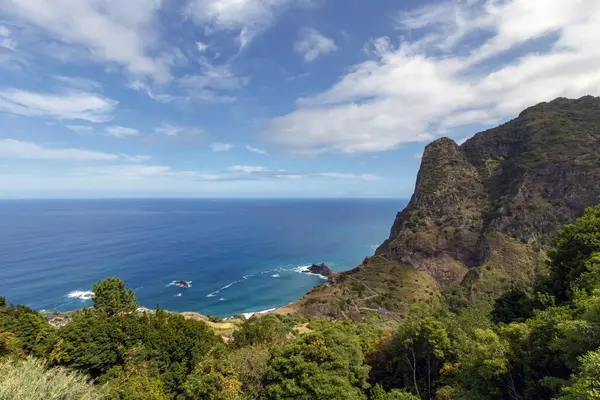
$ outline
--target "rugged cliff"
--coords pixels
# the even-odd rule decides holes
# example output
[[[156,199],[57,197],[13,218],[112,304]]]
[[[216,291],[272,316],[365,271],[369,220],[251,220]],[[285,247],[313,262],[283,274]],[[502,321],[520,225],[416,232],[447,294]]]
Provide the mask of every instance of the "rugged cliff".
[[[577,100],[560,98],[548,103],[541,103],[524,111],[515,119],[494,129],[479,133],[460,146],[450,139],[442,138],[428,145],[424,152],[414,194],[406,208],[397,215],[389,237],[376,251],[376,255],[351,271],[335,275],[331,281],[315,289],[302,299],[285,308],[283,312],[303,312],[309,315],[347,316],[353,318],[378,315],[386,319],[400,317],[413,302],[437,302],[442,288],[460,283],[468,289],[471,298],[497,295],[512,282],[532,283],[534,279],[545,267],[545,250],[550,244],[550,238],[564,225],[572,222],[583,213],[584,208],[600,203],[600,98],[588,96]]]
[[[377,250],[377,254],[427,272],[443,285],[452,282],[477,282],[480,290],[490,290],[511,280],[531,280],[543,265],[544,256],[539,250],[548,246],[549,240],[559,228],[582,214],[584,208],[600,202],[600,98],[588,96],[577,100],[560,98],[548,103],[541,103],[524,111],[515,119],[497,128],[479,133],[460,146],[445,137],[431,143],[424,152],[414,195],[406,208],[398,214],[389,238]]]
[[[418,302],[436,303],[444,287],[460,284],[468,289],[471,299],[498,295],[513,282],[532,283],[537,275],[546,268],[545,250],[550,244],[551,237],[564,225],[572,222],[583,213],[584,208],[600,203],[600,98],[588,96],[577,100],[561,98],[529,108],[512,121],[493,129],[479,133],[460,146],[448,138],[436,140],[425,148],[414,194],[406,208],[397,215],[389,237],[377,250],[375,255],[354,270],[334,275],[329,282],[316,288],[300,300],[281,309],[282,313],[301,312],[309,315],[344,316],[351,318],[401,318],[411,304]]]

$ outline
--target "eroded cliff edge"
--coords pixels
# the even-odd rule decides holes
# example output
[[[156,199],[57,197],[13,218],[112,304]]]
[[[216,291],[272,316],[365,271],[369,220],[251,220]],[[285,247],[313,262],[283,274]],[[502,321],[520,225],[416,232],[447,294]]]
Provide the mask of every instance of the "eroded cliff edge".
[[[479,133],[461,145],[448,138],[438,139],[426,147],[413,196],[405,209],[398,213],[388,238],[377,250],[375,255],[353,270],[336,275],[334,280],[316,288],[300,300],[284,308],[283,312],[302,312],[308,315],[341,316],[360,318],[374,314],[389,318],[401,317],[410,305],[417,302],[436,302],[444,288],[459,285],[467,290],[471,298],[497,295],[514,282],[530,284],[545,267],[545,250],[549,247],[551,237],[563,226],[574,221],[588,207],[600,203],[600,98],[587,96],[576,100],[561,98],[528,108],[516,118],[496,128]]]
[[[424,153],[415,191],[408,206],[398,214],[388,239],[377,249],[376,254],[411,265],[428,273],[443,285],[474,277],[484,278],[485,274],[507,279],[531,280],[543,265],[543,257],[538,251],[549,246],[549,241],[558,229],[582,214],[584,208],[600,203],[600,98],[587,96],[577,100],[560,98],[548,103],[541,103],[524,111],[516,118],[496,128],[477,134],[460,146],[445,137],[428,145]]]

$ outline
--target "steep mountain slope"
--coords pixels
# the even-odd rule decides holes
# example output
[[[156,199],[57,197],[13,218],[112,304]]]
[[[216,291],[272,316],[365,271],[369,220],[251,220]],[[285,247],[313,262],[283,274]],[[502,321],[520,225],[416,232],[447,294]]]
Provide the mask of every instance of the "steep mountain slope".
[[[600,203],[600,98],[587,96],[576,100],[560,98],[548,103],[541,103],[522,112],[517,118],[498,127],[478,134],[460,146],[450,139],[442,138],[428,145],[424,152],[414,194],[406,208],[397,215],[389,237],[376,251],[376,255],[354,270],[337,275],[328,283],[316,289],[291,307],[292,311],[301,310],[310,315],[364,314],[364,310],[377,310],[379,315],[387,316],[402,312],[412,303],[418,301],[436,301],[442,287],[461,283],[469,289],[471,297],[497,294],[514,281],[529,283],[545,268],[545,249],[549,246],[551,237],[564,225],[572,222],[583,213],[584,208]]]
[[[548,103],[541,103],[524,111],[515,119],[499,127],[478,134],[460,146],[445,137],[432,143],[425,149],[414,195],[406,208],[398,214],[389,238],[381,245],[376,254],[411,265],[430,274],[441,284],[462,281],[469,271],[469,278],[493,278],[501,283],[509,279],[531,280],[543,265],[543,257],[539,250],[547,246],[551,238],[562,225],[573,222],[585,207],[600,203],[600,98],[588,96],[577,100],[560,98]]]

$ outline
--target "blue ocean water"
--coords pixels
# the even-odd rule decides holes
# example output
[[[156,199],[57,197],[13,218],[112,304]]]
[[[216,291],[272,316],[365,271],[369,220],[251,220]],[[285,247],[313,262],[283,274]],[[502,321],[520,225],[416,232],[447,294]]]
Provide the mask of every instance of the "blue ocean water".
[[[142,305],[153,308],[157,305],[172,311],[193,311],[220,316],[260,311],[284,305],[300,297],[323,280],[300,272],[298,266],[324,262],[337,271],[354,268],[386,238],[396,213],[407,202],[393,199],[261,200],[179,200],[152,199],[110,200],[0,200],[0,292],[10,303],[24,304],[36,309],[63,311],[80,308],[92,302],[72,296],[90,290],[94,281],[116,275],[135,291]],[[173,280],[192,280],[191,288],[184,289],[169,285]]]

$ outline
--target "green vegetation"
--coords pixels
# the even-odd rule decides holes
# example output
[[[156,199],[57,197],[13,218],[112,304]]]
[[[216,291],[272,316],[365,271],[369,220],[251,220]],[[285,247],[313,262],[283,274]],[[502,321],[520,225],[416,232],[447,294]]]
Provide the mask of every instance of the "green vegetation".
[[[115,277],[111,277],[104,280],[100,281],[93,285],[92,290],[94,293],[94,308],[107,314],[112,315],[119,313],[134,312],[139,306],[136,297],[132,289],[127,290],[123,281]]]
[[[42,399],[55,400],[77,399],[82,400],[92,400],[109,399],[105,387],[92,385],[86,377],[76,372],[71,372],[61,368],[48,369],[43,361],[29,357],[25,359],[12,362],[7,361],[0,363],[0,400],[38,400]]]
[[[575,221],[585,208],[597,204],[600,194],[600,98],[587,96],[573,100],[561,98],[531,107],[512,120],[498,127],[477,134],[459,146],[449,138],[441,138],[428,145],[424,152],[414,195],[405,209],[398,214],[389,237],[375,253],[390,260],[410,265],[430,274],[444,289],[467,280],[470,299],[492,300],[515,283],[525,283],[529,288],[540,274],[544,274],[546,250],[554,245],[551,240],[560,228]]]
[[[378,271],[366,284],[359,279],[336,275],[353,307],[396,307],[395,296],[410,294],[416,288],[431,288],[431,294],[404,305],[392,318],[364,318],[369,323],[347,318],[309,318],[276,315],[256,316],[231,326],[235,329],[228,344],[215,334],[222,323],[162,311],[138,312],[136,296],[116,277],[96,283],[95,307],[74,312],[68,324],[54,329],[40,314],[26,307],[8,305],[0,298],[0,399],[60,399],[183,400],[187,399],[232,400],[253,399],[402,400],[557,399],[561,400],[600,399],[600,206],[589,209],[576,223],[563,228],[553,239],[554,247],[548,254],[547,272],[533,283],[512,284],[497,298],[469,295],[469,282],[440,291],[432,280],[411,268],[395,277],[385,275],[401,271],[400,266],[377,256],[363,264]],[[314,302],[306,307],[321,307],[333,301],[329,294],[340,284],[314,290],[325,302]],[[353,277],[365,277],[359,268]]]

